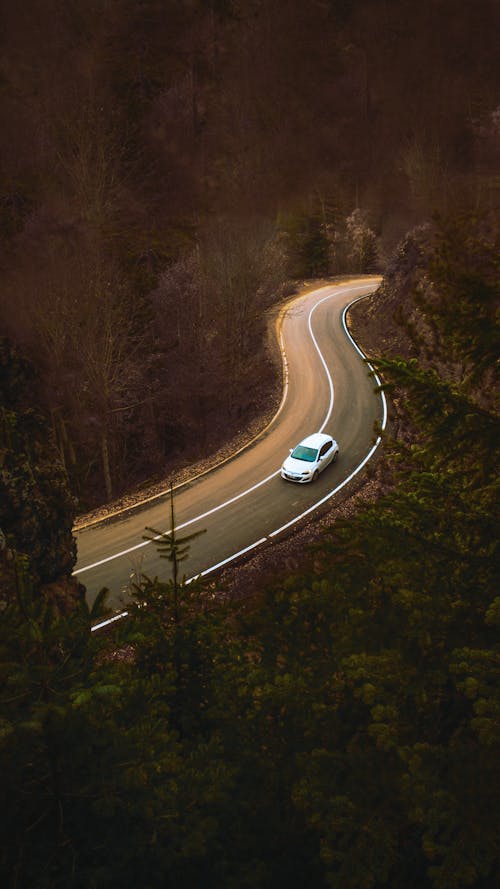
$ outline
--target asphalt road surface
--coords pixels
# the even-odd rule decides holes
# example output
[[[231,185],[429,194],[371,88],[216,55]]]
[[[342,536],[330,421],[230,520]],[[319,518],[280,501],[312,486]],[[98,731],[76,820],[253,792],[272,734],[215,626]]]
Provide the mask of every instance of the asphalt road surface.
[[[211,572],[267,541],[291,530],[303,515],[334,495],[358,472],[363,472],[378,443],[374,438],[374,422],[385,425],[385,399],[375,392],[375,383],[345,326],[345,309],[352,301],[375,290],[380,279],[366,278],[320,288],[291,300],[279,316],[278,331],[284,362],[284,387],[281,405],[269,427],[242,451],[219,466],[175,489],[175,517],[180,536],[202,530],[206,532],[192,542],[188,559],[180,566],[187,578]],[[162,531],[169,528],[169,498],[166,494],[76,532],[79,558],[74,573],[85,586],[90,604],[103,586],[110,588],[110,605],[118,611],[126,609],[131,576],[140,572],[167,580],[170,564],[159,557],[155,546],[142,540],[147,526]],[[281,480],[279,469],[290,448],[314,431],[326,431],[338,441],[340,452],[337,462],[329,466],[314,483],[301,485]]]

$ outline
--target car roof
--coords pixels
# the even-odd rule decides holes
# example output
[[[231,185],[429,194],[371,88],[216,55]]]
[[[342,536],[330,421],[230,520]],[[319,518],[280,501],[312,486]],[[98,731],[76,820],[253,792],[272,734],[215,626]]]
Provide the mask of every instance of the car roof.
[[[318,449],[327,441],[331,441],[331,436],[327,434],[321,433],[313,433],[305,438],[299,443],[300,445]]]

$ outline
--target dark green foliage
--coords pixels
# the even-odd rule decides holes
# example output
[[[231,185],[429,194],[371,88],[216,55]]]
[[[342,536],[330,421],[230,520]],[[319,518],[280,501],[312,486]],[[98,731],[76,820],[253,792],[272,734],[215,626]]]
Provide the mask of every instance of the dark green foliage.
[[[76,560],[76,550],[71,531],[74,516],[75,504],[69,490],[67,475],[61,462],[47,419],[36,405],[39,400],[39,385],[33,368],[4,337],[0,342],[0,371],[1,375],[0,402],[0,526],[10,544],[17,550],[29,555],[31,568],[37,578],[47,583],[71,572]]]
[[[101,767],[107,744],[106,720],[109,704],[120,695],[117,683],[94,672],[94,658],[98,649],[97,641],[90,638],[90,620],[100,616],[101,596],[90,614],[83,600],[68,618],[61,616],[32,589],[26,574],[24,580],[3,610],[0,625],[0,657],[1,741],[3,811],[10,814],[3,826],[0,873],[4,885],[39,886],[63,885],[65,873],[70,875],[78,856],[73,837],[83,833],[92,847],[97,838],[91,839],[91,812],[95,802],[89,790],[87,757],[95,757]]]
[[[451,324],[443,322],[453,311],[451,282],[458,279],[443,257],[459,255],[463,230],[445,228],[420,255],[419,311],[426,310],[424,329],[439,328],[434,364],[389,357],[373,361],[386,386],[395,389],[403,406],[405,438],[386,444],[397,486],[382,499],[325,533],[297,576],[278,577],[249,604],[226,603],[209,587],[169,580],[143,578],[128,620],[121,622],[115,638],[90,634],[91,616],[83,603],[70,615],[61,615],[32,593],[19,561],[18,579],[0,619],[0,761],[8,820],[0,844],[0,875],[5,885],[26,889],[112,887],[147,888],[304,889],[495,889],[498,864],[499,663],[496,645],[500,610],[495,585],[498,560],[497,510],[498,418],[483,391],[493,371],[482,359],[481,340],[490,348],[490,329],[471,327],[474,347],[467,351],[466,374],[456,374],[456,359],[467,335],[477,298],[491,289],[490,264],[470,261],[456,291],[461,306]],[[165,553],[175,566],[189,540],[160,534]],[[440,275],[433,272],[436,255],[441,256]]]
[[[315,215],[303,214],[283,220],[283,227],[286,234],[286,243],[290,266],[290,273],[292,277],[297,278],[320,277],[328,274],[330,265],[329,248],[329,242],[325,224],[319,216]]]
[[[348,216],[342,213],[334,200],[315,195],[310,200],[310,209],[279,217],[278,223],[283,234],[283,241],[286,251],[289,275],[293,278],[305,278],[344,274],[352,274],[375,273],[379,266],[377,237],[367,222],[367,214],[358,209],[353,210]]]
[[[179,591],[180,587],[179,564],[188,558],[190,542],[205,532],[205,529],[189,535],[179,536],[175,524],[175,517],[173,487],[171,482],[170,487],[170,529],[166,532],[159,532],[152,528],[145,529],[155,536],[144,535],[143,539],[155,542],[160,558],[164,558],[170,563],[172,575],[167,585],[171,588],[171,604],[173,608],[174,622],[179,623]],[[147,585],[151,586],[150,582],[146,580]],[[157,587],[157,580],[153,586]]]
[[[315,571],[268,590],[266,605],[254,618],[252,628],[259,645],[266,716],[275,727],[282,716],[280,738],[290,798],[304,813],[317,836],[327,884],[333,886],[490,887],[494,887],[499,824],[495,814],[499,736],[494,714],[498,712],[498,658],[494,648],[496,570],[498,563],[497,507],[498,417],[483,406],[481,383],[491,375],[491,367],[474,358],[465,381],[456,383],[453,364],[446,379],[450,342],[467,341],[468,321],[490,274],[487,263],[480,285],[460,288],[462,307],[453,325],[443,327],[442,349],[434,355],[443,376],[400,358],[374,362],[385,383],[403,392],[407,421],[413,425],[412,444],[394,442],[391,449],[400,484],[395,492],[348,523],[340,523],[316,548]],[[436,275],[426,286],[436,320],[453,309]],[[458,254],[461,239],[456,230],[436,242],[441,253]],[[434,253],[423,260],[429,276]],[[455,269],[442,267],[447,282]],[[475,233],[469,224],[470,244]]]
[[[229,775],[216,737],[203,737],[194,732],[183,743],[172,724],[168,669],[143,672],[126,647],[109,653],[109,640],[90,633],[91,622],[102,615],[103,594],[90,614],[83,603],[67,617],[62,617],[26,587],[22,599],[16,596],[3,612],[0,627],[0,759],[2,767],[2,810],[10,815],[4,824],[0,849],[1,885],[23,887],[112,887],[118,885],[139,888],[148,872],[148,886],[193,885],[201,878],[200,862],[209,857]],[[196,714],[198,699],[188,705]]]

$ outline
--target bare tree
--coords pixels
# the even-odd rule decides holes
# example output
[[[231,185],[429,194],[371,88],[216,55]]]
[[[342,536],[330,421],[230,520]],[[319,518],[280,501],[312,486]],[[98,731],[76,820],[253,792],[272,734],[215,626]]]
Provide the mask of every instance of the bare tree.
[[[284,258],[278,248],[275,226],[264,219],[237,219],[225,216],[212,225],[202,240],[200,251],[203,280],[211,315],[216,319],[216,326],[221,335],[221,343],[226,359],[230,398],[240,377],[250,345],[254,341],[255,325],[262,320],[262,310],[266,306],[269,294],[278,289],[284,278]]]
[[[113,493],[112,464],[110,449],[122,426],[120,417],[138,401],[144,398],[144,393],[139,390],[140,381],[136,363],[141,337],[136,305],[122,277],[113,265],[103,263],[95,256],[93,261],[81,272],[84,283],[83,299],[76,307],[77,313],[73,327],[74,348],[77,353],[81,376],[80,384],[75,393],[78,402],[83,409],[82,416],[95,423],[99,442],[101,463],[107,499],[111,499]]]

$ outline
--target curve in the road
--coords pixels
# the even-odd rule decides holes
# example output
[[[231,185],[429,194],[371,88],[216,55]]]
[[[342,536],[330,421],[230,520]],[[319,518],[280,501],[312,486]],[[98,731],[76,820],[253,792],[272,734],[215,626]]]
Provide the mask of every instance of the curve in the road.
[[[373,456],[381,442],[380,434],[372,447],[351,473],[331,490],[310,506],[279,527],[235,553],[205,569],[187,580],[188,583],[196,577],[205,576],[238,559],[287,530],[315,511],[340,491],[360,472]],[[320,305],[330,299],[335,294],[329,293],[316,302],[309,311],[308,320],[308,330],[326,375],[330,393],[330,398],[326,414],[320,427],[320,431],[324,429],[333,411],[334,399],[334,384],[327,364],[323,356],[313,331],[312,320],[314,314]],[[177,526],[176,530],[180,530],[215,513],[247,495],[268,482],[280,473],[278,469],[260,481],[233,497],[195,517]],[[278,337],[283,365],[283,396],[277,412],[267,427],[252,440],[261,437],[276,420],[286,401],[288,390],[288,365],[281,329]],[[148,545],[151,541],[147,540],[98,561],[75,570],[77,575],[97,566],[111,561]],[[366,361],[366,357],[349,332],[346,321],[347,314],[352,305],[365,298],[370,294],[365,294],[351,301],[342,311],[342,323],[345,334],[359,355]],[[126,616],[128,612],[125,610],[112,617],[93,626],[94,631]],[[383,415],[381,425],[381,431],[385,430],[387,419],[387,405],[384,393],[380,391]],[[369,362],[366,363],[379,386],[380,381]],[[280,319],[284,317],[290,306],[290,303],[280,314]],[[250,442],[236,453],[247,448]]]

